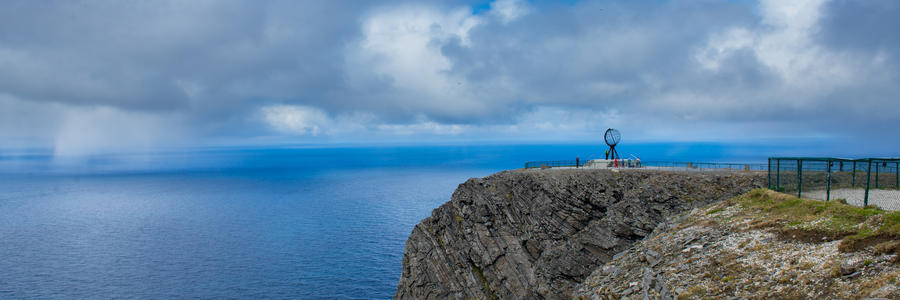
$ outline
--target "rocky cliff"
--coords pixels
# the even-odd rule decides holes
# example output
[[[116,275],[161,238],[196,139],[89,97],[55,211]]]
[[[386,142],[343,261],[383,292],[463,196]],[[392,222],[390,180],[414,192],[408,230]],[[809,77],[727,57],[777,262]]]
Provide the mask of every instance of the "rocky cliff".
[[[900,299],[900,212],[888,212],[873,207],[863,208],[846,205],[837,201],[825,202],[798,198],[765,190],[758,189],[744,195],[714,204],[668,220],[649,236],[595,270],[573,294],[575,299]]]
[[[414,228],[406,244],[401,277],[395,299],[554,299],[571,297],[575,288],[599,266],[648,235],[665,219],[713,202],[733,197],[765,184],[765,174],[749,172],[672,172],[637,170],[616,171],[604,170],[571,170],[550,169],[505,171],[485,178],[471,179],[459,186],[449,202],[436,209]]]

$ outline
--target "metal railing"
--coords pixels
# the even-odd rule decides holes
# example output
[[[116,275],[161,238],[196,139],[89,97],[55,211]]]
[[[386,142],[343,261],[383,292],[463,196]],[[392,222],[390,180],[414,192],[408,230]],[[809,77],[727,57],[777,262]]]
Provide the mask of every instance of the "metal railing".
[[[620,168],[630,168],[627,166],[633,166],[639,168],[677,170],[699,171],[708,170],[731,170],[754,171],[766,171],[767,164],[753,163],[728,163],[706,162],[690,162],[668,161],[641,161],[638,165],[637,163],[627,164],[621,159],[619,163]],[[560,167],[584,167],[587,161],[581,160],[558,160],[554,161],[533,161],[525,163],[525,168]]]
[[[771,157],[768,163],[768,187],[773,190],[794,194],[800,197],[829,201],[835,199],[842,199],[849,204],[861,206],[875,205],[885,209],[895,210],[900,209],[900,158],[869,158],[855,159],[816,157]]]
[[[532,168],[553,167],[580,167],[584,163],[576,160],[559,160],[557,161],[534,161],[525,163],[525,168]]]
[[[767,167],[767,164],[753,163],[728,163],[706,162],[681,162],[659,161],[648,161],[641,164],[647,167],[652,167],[669,168],[691,170],[702,170],[706,169],[711,170],[732,170],[755,171],[765,171]]]

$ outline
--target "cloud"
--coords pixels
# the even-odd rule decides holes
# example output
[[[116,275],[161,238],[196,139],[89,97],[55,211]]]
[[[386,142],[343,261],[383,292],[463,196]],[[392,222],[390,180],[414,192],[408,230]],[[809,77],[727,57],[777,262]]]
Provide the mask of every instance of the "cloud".
[[[302,106],[295,106],[278,105],[264,107],[261,111],[266,122],[275,129],[284,133],[302,135],[310,135],[315,136],[319,134],[322,129],[332,126],[332,120],[322,111],[314,108]]]
[[[491,2],[490,7],[493,14],[497,15],[504,24],[511,22],[531,12],[528,4],[521,0],[499,0]]]
[[[896,17],[900,7],[892,1],[805,0],[801,1],[537,1],[493,0],[474,9],[471,1],[365,1],[367,2],[277,1],[169,1],[137,2],[5,1],[0,7],[0,139],[6,145],[55,147],[60,154],[90,152],[129,143],[137,146],[240,143],[262,139],[268,143],[355,141],[504,139],[509,140],[585,140],[608,127],[618,127],[637,139],[667,141],[756,140],[804,137],[865,143],[871,138],[890,135],[900,124],[900,102],[893,101],[900,92],[900,41]],[[882,149],[900,146],[900,142],[880,140],[867,146]]]
[[[740,27],[732,28],[711,38],[707,46],[698,53],[697,58],[706,69],[715,72],[723,62],[732,54],[746,49],[750,51],[760,63],[777,75],[785,88],[795,92],[803,100],[815,100],[817,96],[827,95],[831,90],[857,84],[857,80],[878,67],[883,60],[876,57],[857,57],[833,51],[816,43],[813,36],[819,29],[819,20],[825,1],[762,1],[762,22],[766,29],[753,31]]]
[[[366,89],[365,85],[375,81],[377,85],[385,85],[387,90],[375,91],[378,100],[384,108],[408,112],[406,118],[423,113],[438,118],[458,119],[480,114],[487,108],[481,100],[469,93],[467,80],[463,77],[450,74],[453,64],[442,52],[442,47],[450,42],[465,47],[470,46],[469,31],[484,21],[471,13],[470,9],[460,8],[444,12],[432,7],[413,5],[376,10],[363,21],[361,38],[348,49],[348,73],[358,89]]]

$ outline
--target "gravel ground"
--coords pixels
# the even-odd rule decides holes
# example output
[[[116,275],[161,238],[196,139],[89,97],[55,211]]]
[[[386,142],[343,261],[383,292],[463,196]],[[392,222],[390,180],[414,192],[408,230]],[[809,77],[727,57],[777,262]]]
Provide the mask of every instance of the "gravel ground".
[[[891,210],[895,211],[900,210],[900,190],[869,189],[869,204],[878,206],[886,210]],[[854,189],[835,189],[831,191],[830,199],[846,199],[847,203],[858,206],[863,206],[865,195],[865,189],[859,188]],[[806,198],[821,200],[826,200],[826,190],[817,190],[815,191],[805,192],[801,195]]]

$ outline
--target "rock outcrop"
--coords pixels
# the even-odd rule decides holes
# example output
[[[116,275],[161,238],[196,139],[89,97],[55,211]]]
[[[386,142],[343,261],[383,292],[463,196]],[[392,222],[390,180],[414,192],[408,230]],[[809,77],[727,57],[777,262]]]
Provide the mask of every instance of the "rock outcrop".
[[[436,209],[414,228],[406,244],[401,277],[395,299],[555,299],[571,297],[575,288],[598,267],[651,233],[662,221],[686,211],[738,195],[765,184],[765,174],[753,172],[674,172],[639,170],[612,171],[608,170],[572,170],[549,169],[505,171],[485,178],[471,179],[458,187],[449,202]]]
[[[802,201],[791,196],[763,190],[757,190],[742,196],[694,210],[690,213],[668,220],[649,236],[594,271],[574,293],[575,299],[900,299],[900,235],[896,235],[899,213],[889,213],[872,209],[850,208],[842,204],[808,200]]]

